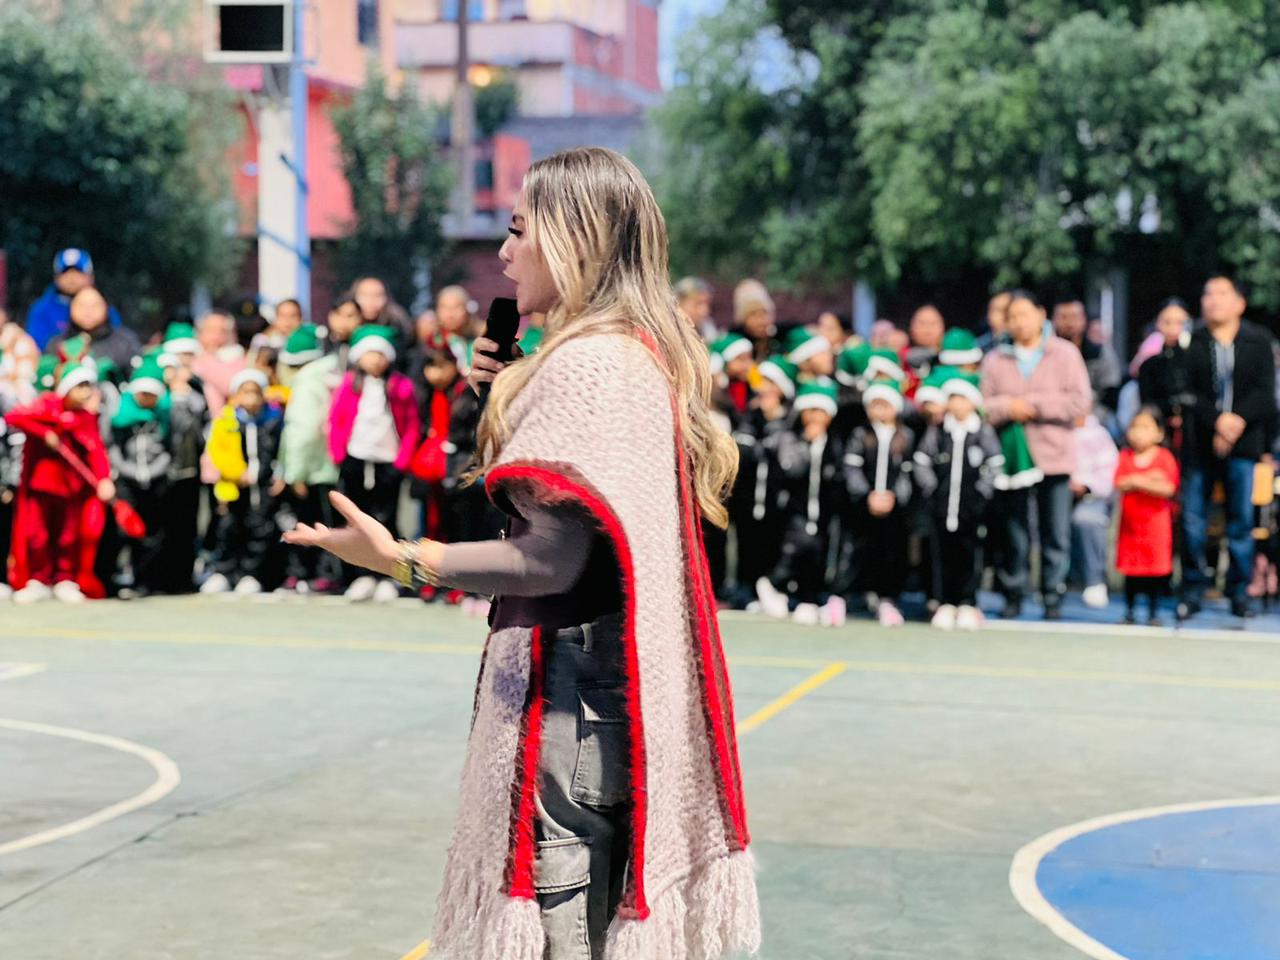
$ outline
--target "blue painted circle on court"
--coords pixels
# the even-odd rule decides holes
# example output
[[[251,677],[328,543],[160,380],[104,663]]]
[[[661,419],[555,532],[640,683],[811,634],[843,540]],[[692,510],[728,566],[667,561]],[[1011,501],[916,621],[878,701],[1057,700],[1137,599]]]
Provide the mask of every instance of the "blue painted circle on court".
[[[1066,841],[1041,860],[1035,881],[1045,899],[1075,927],[1129,960],[1275,960],[1280,957],[1280,803],[1265,806],[1225,807],[1191,812],[1163,814],[1101,828]]]

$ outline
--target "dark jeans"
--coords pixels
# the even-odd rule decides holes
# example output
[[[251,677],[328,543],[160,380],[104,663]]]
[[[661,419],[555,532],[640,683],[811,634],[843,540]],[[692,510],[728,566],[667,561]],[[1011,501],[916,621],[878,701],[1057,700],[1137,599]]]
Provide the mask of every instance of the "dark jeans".
[[[1008,599],[1019,599],[1027,593],[1030,585],[1031,509],[1036,510],[1040,552],[1040,579],[1045,605],[1050,607],[1059,604],[1065,591],[1070,562],[1072,496],[1067,475],[1052,475],[1030,488],[1001,492],[995,508],[996,515],[1003,516],[1007,535],[1002,566],[998,572],[998,580],[1001,590]]]
[[[776,565],[769,575],[770,582],[780,591],[791,594],[798,602],[821,603],[828,597],[827,569],[830,541],[827,523],[819,525],[816,533],[808,533],[804,518],[793,516],[789,521]]]
[[[177,594],[190,592],[193,588],[198,534],[197,527],[202,486],[197,476],[170,481],[163,496],[163,515],[164,533],[160,562],[161,590]]]
[[[1227,533],[1230,561],[1227,582],[1227,594],[1234,600],[1244,599],[1252,568],[1254,554],[1252,493],[1254,460],[1233,457],[1223,461],[1187,465],[1182,476],[1184,551],[1183,585],[1189,598],[1198,600],[1212,578],[1212,571],[1206,568],[1206,549],[1209,503],[1216,480],[1223,480],[1226,494]]]
[[[273,560],[276,556],[280,532],[275,521],[275,502],[263,488],[241,488],[238,500],[220,504],[212,522],[215,544],[213,569],[234,584],[244,577],[252,576],[265,587],[270,588]]]
[[[631,790],[629,737],[621,615],[608,614],[585,625],[560,629],[545,636],[545,701],[536,798],[536,889],[547,939],[545,957],[549,960],[601,960],[607,929],[622,896],[630,845]]]

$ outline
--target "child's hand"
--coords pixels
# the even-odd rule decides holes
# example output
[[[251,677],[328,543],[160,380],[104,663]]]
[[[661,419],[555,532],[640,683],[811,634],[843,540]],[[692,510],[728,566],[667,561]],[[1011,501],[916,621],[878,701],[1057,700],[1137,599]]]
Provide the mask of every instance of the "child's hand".
[[[57,450],[60,446],[60,440],[57,434],[52,431],[50,431],[45,434],[44,439],[45,444],[51,449]]]
[[[300,498],[305,498],[308,494],[308,488],[306,484],[301,482],[294,483],[292,488],[295,495]]]
[[[1134,489],[1133,479],[1130,475],[1125,477],[1121,478],[1115,482],[1115,489],[1122,492],[1128,492]]]
[[[273,480],[269,488],[269,494],[273,497],[278,497],[283,493],[286,487],[285,480],[278,478]]]
[[[102,479],[97,485],[96,493],[99,499],[105,502],[114,499],[116,495],[116,485],[109,479]]]

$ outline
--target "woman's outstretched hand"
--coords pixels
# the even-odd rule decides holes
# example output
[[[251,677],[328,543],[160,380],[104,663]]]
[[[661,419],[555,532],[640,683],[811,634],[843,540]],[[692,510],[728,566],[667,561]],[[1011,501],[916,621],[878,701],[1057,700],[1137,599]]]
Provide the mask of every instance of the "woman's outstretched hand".
[[[330,501],[347,522],[347,527],[331,528],[318,523],[313,526],[299,523],[294,529],[283,534],[284,542],[295,545],[320,547],[348,563],[390,576],[399,551],[397,541],[390,531],[372,517],[360,510],[353,501],[339,492],[334,491],[329,494]]]

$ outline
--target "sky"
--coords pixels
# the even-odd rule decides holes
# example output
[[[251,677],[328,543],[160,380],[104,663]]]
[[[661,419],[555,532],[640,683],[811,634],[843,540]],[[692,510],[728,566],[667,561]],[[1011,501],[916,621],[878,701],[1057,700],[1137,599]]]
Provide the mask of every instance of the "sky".
[[[725,0],[662,0],[660,11],[660,74],[664,87],[670,87],[674,66],[675,42],[680,33],[690,28],[699,16],[716,12],[724,6]]]

